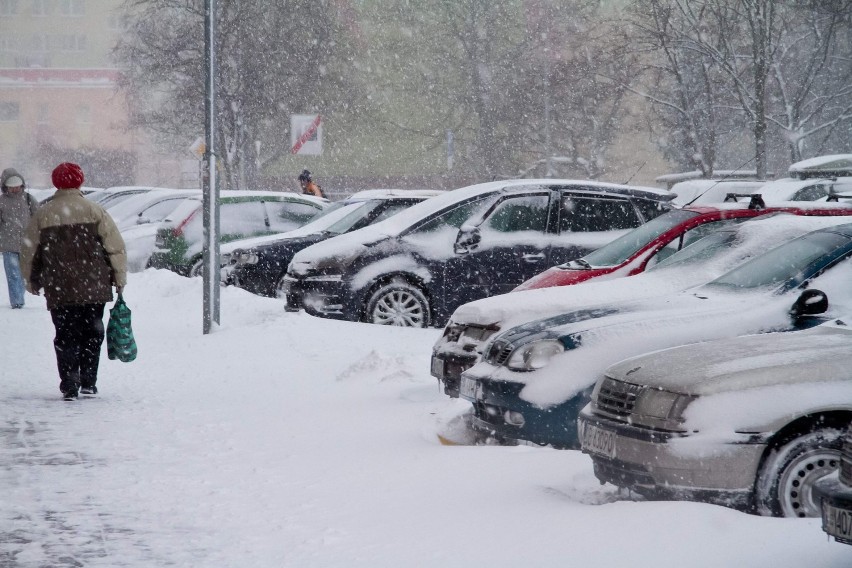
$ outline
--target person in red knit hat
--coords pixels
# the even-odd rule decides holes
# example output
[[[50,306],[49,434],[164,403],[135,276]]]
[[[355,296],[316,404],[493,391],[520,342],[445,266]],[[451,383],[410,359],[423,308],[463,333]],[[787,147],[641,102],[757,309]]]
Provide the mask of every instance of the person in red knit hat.
[[[67,162],[59,165],[52,172],[52,181],[57,189],[54,197],[37,209],[25,232],[21,253],[21,270],[30,293],[37,295],[43,290],[56,332],[54,343],[62,395],[67,400],[76,399],[79,392],[92,395],[97,393],[96,384],[101,348],[105,335],[103,320],[105,303],[113,300],[113,286],[119,294],[126,283],[126,253],[124,241],[112,218],[100,205],[84,198],[80,190],[84,180],[83,172],[77,164]]]

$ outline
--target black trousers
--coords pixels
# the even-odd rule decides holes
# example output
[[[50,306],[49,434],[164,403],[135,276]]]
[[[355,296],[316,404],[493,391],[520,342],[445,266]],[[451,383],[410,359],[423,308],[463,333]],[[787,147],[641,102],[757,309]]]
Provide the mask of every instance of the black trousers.
[[[103,320],[105,304],[93,304],[61,306],[50,310],[56,333],[54,343],[60,380],[60,391],[65,392],[76,392],[80,386],[89,387],[96,385],[101,348],[105,335]]]

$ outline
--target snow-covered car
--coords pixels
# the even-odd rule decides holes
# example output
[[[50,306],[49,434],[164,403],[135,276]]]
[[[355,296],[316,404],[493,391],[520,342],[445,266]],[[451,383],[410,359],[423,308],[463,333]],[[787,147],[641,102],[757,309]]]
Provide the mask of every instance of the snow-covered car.
[[[822,216],[835,214],[842,215],[852,214],[852,206],[847,204],[840,206],[813,206],[790,203],[768,208],[758,199],[748,203],[730,203],[711,206],[691,206],[667,212],[583,257],[549,269],[524,282],[514,290],[518,291],[557,286],[573,285],[596,278],[616,278],[640,273],[715,230],[729,224],[773,213],[785,212],[800,215]]]
[[[148,186],[113,186],[93,193],[87,198],[98,203],[106,209],[108,209],[126,199],[151,191],[156,188]]]
[[[317,243],[295,254],[283,283],[287,304],[292,309],[304,308],[309,314],[345,320],[417,327],[442,324],[457,306],[475,299],[506,292],[545,268],[578,258],[668,210],[672,194],[662,190],[596,182],[548,179],[544,180],[510,180],[467,186],[417,204],[385,221],[360,230]]]
[[[223,282],[245,289],[256,294],[274,297],[281,295],[282,282],[289,264],[296,252],[323,240],[354,231],[386,219],[411,206],[443,193],[439,190],[422,190],[374,189],[359,192],[341,201],[336,202],[309,223],[292,232],[231,242],[221,247]]]
[[[301,227],[330,205],[326,199],[289,192],[227,190],[219,193],[219,230],[220,242],[224,243],[253,236],[258,236],[284,232]],[[199,275],[201,270],[203,247],[203,217],[201,197],[190,197],[168,215],[156,233],[154,249],[148,261],[147,267],[168,269],[185,276]]]
[[[631,358],[611,366],[596,384],[589,405],[580,412],[579,427],[582,450],[592,457],[597,479],[630,489],[646,497],[707,501],[767,515],[809,518],[820,515],[820,502],[813,492],[815,482],[839,468],[841,436],[852,420],[852,330],[844,317],[804,331],[738,337],[681,346]],[[813,302],[823,302],[816,290],[810,290]]]
[[[852,295],[847,282],[852,278],[852,223],[810,232],[752,259],[706,284],[672,295],[635,302],[603,303],[511,328],[493,337],[485,348],[482,360],[461,375],[460,395],[473,404],[470,426],[479,436],[508,443],[523,441],[563,448],[578,447],[576,415],[588,402],[592,387],[605,368],[621,359],[656,350],[692,343],[749,334],[808,328],[824,320],[818,315],[828,307],[827,295],[839,309],[849,305]]]
[[[841,204],[800,204],[797,208],[786,210],[796,215],[783,214],[763,215],[758,219],[730,226],[731,221],[723,228],[659,262],[653,257],[647,258],[654,248],[636,258],[654,266],[645,272],[623,281],[618,276],[628,275],[629,271],[610,273],[603,271],[582,283],[583,278],[594,273],[569,264],[566,269],[552,269],[545,274],[556,272],[562,285],[570,283],[569,278],[578,278],[581,286],[523,291],[484,299],[461,306],[454,312],[441,337],[434,346],[431,365],[432,373],[443,386],[444,392],[452,397],[458,397],[460,374],[481,359],[483,343],[500,330],[531,321],[598,304],[604,299],[612,302],[633,300],[672,293],[710,281],[754,256],[765,251],[768,246],[779,244],[817,229],[850,221],[852,208]],[[669,219],[677,219],[678,210],[650,222],[627,235],[642,235],[648,225],[652,229]],[[619,245],[619,240],[598,250],[608,253],[611,247]],[[660,252],[668,248],[679,246],[679,242],[670,241]],[[744,210],[745,214],[759,214],[755,211]],[[594,259],[596,252],[586,257]],[[703,214],[693,219],[700,220]]]
[[[813,501],[821,505],[823,531],[839,542],[852,545],[852,424],[847,429],[842,441],[839,471],[827,475],[815,482],[813,490]]]
[[[832,194],[848,194],[852,192],[852,154],[822,156],[802,161],[792,164],[788,170],[788,177],[769,182],[756,191],[749,191],[745,193],[759,193],[766,204],[774,204],[785,201],[827,201]],[[740,198],[748,197],[740,194]]]

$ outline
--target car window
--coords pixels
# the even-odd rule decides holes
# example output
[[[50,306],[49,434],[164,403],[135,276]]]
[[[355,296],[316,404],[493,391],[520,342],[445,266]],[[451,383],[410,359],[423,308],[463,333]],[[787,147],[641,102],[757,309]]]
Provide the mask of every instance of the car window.
[[[664,213],[671,211],[672,209],[668,202],[646,199],[635,199],[633,202],[639,210],[642,216],[647,221],[654,219]]]
[[[828,196],[829,192],[829,187],[825,184],[815,184],[801,189],[796,192],[791,199],[794,201],[814,201],[822,198]]]
[[[300,227],[315,217],[320,212],[319,208],[307,203],[300,202],[284,201],[280,202],[274,201],[265,201],[264,205],[267,211],[270,225],[270,230],[274,232],[282,232],[291,230]]]
[[[786,283],[797,286],[806,278],[802,272],[818,259],[831,253],[840,247],[849,243],[849,238],[843,235],[829,232],[815,232],[800,237],[773,249],[753,259],[711,282],[706,286],[721,286],[735,288],[754,288],[780,285]]]
[[[547,226],[549,195],[525,195],[505,199],[498,203],[481,225],[485,229],[505,233],[529,231],[543,233]]]
[[[586,197],[568,196],[563,199],[560,218],[560,232],[594,232],[627,229],[639,226],[641,222],[635,209],[630,201],[623,199],[607,199]]]
[[[469,201],[445,211],[417,228],[413,233],[430,233],[439,231],[448,228],[457,230],[476,213],[478,213],[485,204],[486,199],[477,199],[479,200]]]
[[[181,198],[164,200],[152,205],[145,209],[140,213],[139,218],[143,218],[150,222],[157,222],[161,221],[179,205],[184,200]]]
[[[268,232],[263,204],[259,201],[244,201],[246,202],[226,203],[220,205],[220,234],[224,237],[230,238],[248,236]]]

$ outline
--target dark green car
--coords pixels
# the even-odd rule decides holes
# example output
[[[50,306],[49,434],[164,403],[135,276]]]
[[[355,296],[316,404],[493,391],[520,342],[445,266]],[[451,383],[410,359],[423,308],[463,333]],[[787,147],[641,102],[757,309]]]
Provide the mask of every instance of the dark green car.
[[[286,232],[302,226],[331,204],[328,200],[289,192],[221,191],[219,201],[220,231],[220,244],[245,238]],[[146,267],[168,269],[185,276],[194,276],[200,274],[203,249],[203,229],[202,198],[188,200],[168,216],[156,236],[154,251]]]

